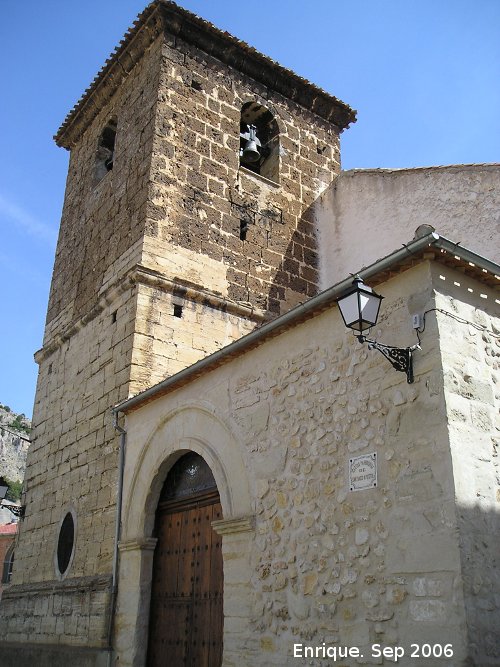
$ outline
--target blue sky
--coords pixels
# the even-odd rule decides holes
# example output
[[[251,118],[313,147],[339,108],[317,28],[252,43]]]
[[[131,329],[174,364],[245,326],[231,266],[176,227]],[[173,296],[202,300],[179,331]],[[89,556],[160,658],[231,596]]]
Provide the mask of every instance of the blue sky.
[[[358,112],[358,122],[342,135],[342,168],[405,167],[478,162],[500,162],[500,0],[347,0],[256,0],[247,4],[229,0],[184,0],[182,5],[238,37],[353,106]],[[37,372],[32,353],[41,347],[51,272],[64,192],[68,153],[54,145],[51,137],[145,4],[145,0],[86,0],[80,3],[61,0],[2,2],[0,28],[1,78],[4,92],[0,106],[0,264],[2,325],[0,329],[0,402],[31,416]]]

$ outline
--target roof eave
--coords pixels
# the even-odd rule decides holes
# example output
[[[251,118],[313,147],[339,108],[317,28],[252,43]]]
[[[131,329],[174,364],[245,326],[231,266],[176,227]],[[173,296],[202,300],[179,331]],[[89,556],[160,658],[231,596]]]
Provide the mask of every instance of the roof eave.
[[[124,79],[142,56],[146,48],[164,31],[197,47],[231,67],[259,81],[271,89],[304,107],[343,130],[356,120],[356,112],[345,103],[264,55],[249,45],[201,18],[168,0],[154,0],[139,16],[77,103],[71,110],[54,137],[56,144],[67,149],[72,149],[84,130],[109,100]]]

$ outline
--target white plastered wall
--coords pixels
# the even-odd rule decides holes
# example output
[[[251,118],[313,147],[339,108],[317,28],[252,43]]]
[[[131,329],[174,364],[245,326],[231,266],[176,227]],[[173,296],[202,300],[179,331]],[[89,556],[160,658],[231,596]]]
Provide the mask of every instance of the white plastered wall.
[[[495,261],[500,260],[500,164],[478,164],[393,170],[385,169],[352,170],[341,173],[333,185],[329,187],[318,204],[316,211],[320,242],[321,288],[325,288],[383,257],[412,239],[419,225],[430,225],[441,235]]]

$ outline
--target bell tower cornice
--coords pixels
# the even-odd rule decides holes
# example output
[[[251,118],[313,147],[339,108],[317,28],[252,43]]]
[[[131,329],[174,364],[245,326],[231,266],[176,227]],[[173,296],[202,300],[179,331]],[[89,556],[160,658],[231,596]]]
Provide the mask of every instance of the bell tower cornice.
[[[107,60],[93,81],[67,116],[54,138],[57,145],[70,150],[78,141],[85,129],[109,101],[120,85],[141,58],[146,50],[163,32],[175,40],[177,38],[202,50],[209,55],[263,84],[267,87],[313,112],[318,116],[335,125],[341,130],[356,120],[356,112],[345,103],[264,55],[244,42],[217,28],[212,24],[168,0],[154,0],[140,15]]]

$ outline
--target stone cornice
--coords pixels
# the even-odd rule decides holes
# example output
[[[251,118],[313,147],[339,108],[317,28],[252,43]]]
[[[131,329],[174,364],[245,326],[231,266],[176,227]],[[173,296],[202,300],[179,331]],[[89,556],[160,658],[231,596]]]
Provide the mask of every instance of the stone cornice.
[[[63,344],[70,339],[87,324],[98,316],[105,308],[116,300],[119,296],[133,285],[127,273],[112,284],[105,292],[101,294],[97,302],[89,312],[75,321],[69,324],[66,328],[59,332],[43,347],[34,354],[34,358],[37,364],[39,364],[59,348]]]
[[[109,101],[120,85],[147,49],[163,31],[188,43],[300,105],[339,128],[343,129],[356,120],[356,113],[348,105],[254,49],[244,42],[168,0],[154,0],[139,16],[118,46],[109,57],[91,84],[67,116],[54,138],[58,146],[68,149],[73,148],[86,128]]]
[[[457,269],[498,291],[500,280],[500,267],[495,263],[433,232],[429,232],[423,236],[415,238],[401,248],[352,274],[348,277],[235,341],[153,386],[115,406],[112,411],[125,413],[138,409],[143,405],[178,388],[237,357],[309,319],[317,316],[327,310],[336,306],[339,298],[352,288],[352,276],[357,275],[374,287],[398,275],[425,261],[436,261]]]
[[[158,541],[157,538],[141,538],[139,539],[131,540],[120,542],[118,546],[120,552],[143,550],[147,551],[150,550],[154,550]]]
[[[25,584],[11,585],[4,587],[2,594],[2,599],[11,599],[30,595],[49,594],[60,594],[71,593],[79,591],[83,592],[99,590],[111,590],[112,580],[111,575],[98,575],[93,576],[69,578],[61,581],[55,580]]]
[[[134,282],[144,284],[161,289],[176,296],[207,305],[215,309],[252,320],[257,323],[261,323],[267,320],[265,312],[249,304],[234,301],[194,283],[179,279],[169,279],[159,272],[142,265],[137,265],[130,275],[130,279]]]
[[[62,344],[70,339],[92,320],[96,318],[105,308],[113,303],[122,293],[138,284],[148,285],[170,293],[175,296],[199,303],[209,307],[253,321],[256,325],[260,325],[267,320],[265,312],[246,303],[239,303],[206,289],[202,286],[179,279],[168,279],[160,273],[141,264],[137,264],[119,278],[100,294],[99,299],[90,311],[58,333],[39,350],[34,355],[35,361],[39,364],[59,348]]]

